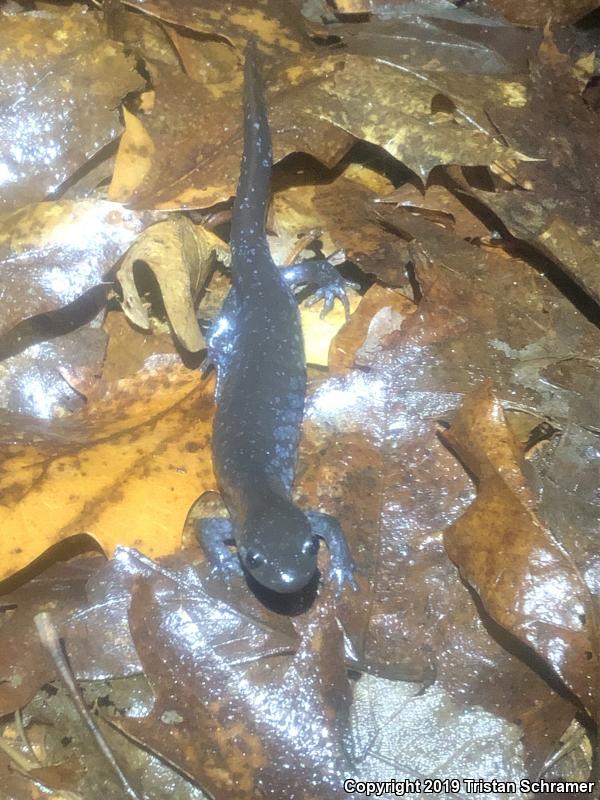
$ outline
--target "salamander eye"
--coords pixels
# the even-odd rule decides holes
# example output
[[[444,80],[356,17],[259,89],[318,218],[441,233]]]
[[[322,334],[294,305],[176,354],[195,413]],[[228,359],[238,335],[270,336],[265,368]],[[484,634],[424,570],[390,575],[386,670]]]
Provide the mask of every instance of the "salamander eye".
[[[245,560],[246,566],[250,569],[255,569],[259,567],[265,563],[264,557],[255,551],[249,551],[246,556]]]
[[[319,540],[317,536],[313,536],[311,540],[307,542],[303,545],[302,550],[303,554],[308,555],[317,555],[319,548]]]

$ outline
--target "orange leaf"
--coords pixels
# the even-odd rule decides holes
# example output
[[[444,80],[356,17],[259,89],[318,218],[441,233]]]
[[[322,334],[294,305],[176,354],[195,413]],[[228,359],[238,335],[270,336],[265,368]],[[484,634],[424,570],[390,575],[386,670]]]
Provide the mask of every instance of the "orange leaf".
[[[133,546],[153,557],[173,552],[180,544],[182,529],[191,504],[203,492],[214,487],[210,450],[210,429],[212,414],[212,381],[201,384],[197,373],[171,363],[167,363],[112,385],[103,398],[91,400],[85,414],[53,423],[52,436],[32,444],[6,446],[0,464],[2,550],[0,560],[0,580],[22,569],[51,546],[72,535],[88,532],[109,556],[118,544]]]

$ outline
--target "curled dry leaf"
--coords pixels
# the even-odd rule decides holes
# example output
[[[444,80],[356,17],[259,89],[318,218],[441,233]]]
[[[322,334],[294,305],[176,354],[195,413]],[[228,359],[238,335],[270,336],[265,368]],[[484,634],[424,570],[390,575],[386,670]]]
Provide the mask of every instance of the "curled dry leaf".
[[[223,241],[206,229],[194,226],[187,218],[181,216],[160,222],[146,229],[126,254],[116,274],[116,278],[121,285],[123,295],[122,304],[125,314],[136,325],[144,329],[149,329],[150,323],[147,310],[138,293],[134,276],[135,262],[144,262],[156,277],[170,322],[177,338],[188,351],[195,352],[204,347],[204,341],[197,322],[194,301],[207,279],[215,256],[227,262],[229,258],[228,249]]]
[[[134,59],[124,54],[122,45],[106,38],[100,13],[75,5],[57,12],[48,10],[2,16],[0,31],[0,67],[3,78],[0,100],[3,110],[0,122],[0,150],[3,154],[1,211],[8,212],[41,199],[55,191],[89,159],[117,136],[121,129],[118,110],[119,103],[126,94],[143,87],[144,81],[134,69]]]
[[[521,451],[507,424],[500,404],[487,383],[467,396],[449,431],[444,433],[444,439],[460,457],[477,480],[477,498],[464,514],[444,533],[445,546],[464,578],[478,593],[487,611],[498,623],[542,657],[565,684],[579,699],[592,718],[596,718],[597,686],[600,669],[598,657],[598,643],[591,595],[573,561],[544,526],[533,509],[533,499],[520,471]]]
[[[122,254],[146,225],[157,219],[157,215],[150,212],[137,212],[129,210],[119,204],[97,199],[47,202],[26,207],[0,221],[0,268],[2,272],[3,300],[0,315],[0,333],[5,333],[23,320],[42,313],[54,311],[68,305],[99,285]]]
[[[19,571],[51,546],[71,535],[86,533],[93,537],[109,555],[117,544],[130,543],[152,556],[172,552],[179,546],[184,523],[193,500],[214,484],[208,443],[212,412],[212,381],[199,382],[198,374],[168,360],[107,388],[103,397],[90,397],[85,413],[57,422],[32,444],[13,444],[3,447],[0,468],[0,485],[3,495],[0,522],[3,531],[0,579]],[[4,434],[13,440],[19,435],[14,426]]]

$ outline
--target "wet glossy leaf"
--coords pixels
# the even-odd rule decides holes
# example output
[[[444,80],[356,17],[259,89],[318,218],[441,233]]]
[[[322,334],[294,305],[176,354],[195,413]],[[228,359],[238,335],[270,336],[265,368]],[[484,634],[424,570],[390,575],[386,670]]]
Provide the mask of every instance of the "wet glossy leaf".
[[[404,213],[393,216],[386,213],[385,219],[405,235],[414,237],[419,246],[415,253],[417,277],[423,292],[418,315],[414,315],[400,333],[393,334],[394,343],[407,342],[402,356],[408,388],[421,392],[433,383],[442,391],[463,393],[477,382],[490,378],[500,398],[515,408],[556,421],[557,427],[568,420],[584,426],[596,426],[595,400],[600,390],[600,375],[592,365],[600,344],[600,334],[596,326],[547,278],[524,261],[473,246],[421,217]]]
[[[596,0],[530,0],[526,3],[519,2],[519,0],[484,0],[484,4],[495,13],[503,16],[510,21],[519,25],[544,26],[551,20],[554,24],[561,23],[575,22],[596,8],[598,4]]]
[[[127,0],[127,4],[161,20],[204,34],[225,38],[242,50],[250,32],[258,36],[264,47],[268,49],[271,57],[281,53],[297,53],[301,45],[305,40],[305,23],[299,9],[281,0],[241,0],[236,3],[235,12],[217,0],[207,0],[200,6],[192,0]]]
[[[86,588],[87,581],[99,567],[103,559],[96,554],[53,565],[18,589],[0,596],[0,606],[2,621],[0,629],[0,717],[25,706],[42,685],[54,678],[55,668],[40,640],[33,621],[34,616],[42,610],[50,611],[57,620],[65,619],[73,610],[77,612],[87,603]]]
[[[318,507],[337,516],[352,545],[353,554],[361,568],[359,598],[347,597],[341,615],[358,663],[385,677],[417,677],[432,661],[437,667],[437,679],[457,701],[481,705],[521,724],[530,763],[539,765],[574,713],[531,668],[516,658],[500,628],[487,619],[482,620],[474,603],[445,556],[441,532],[467,508],[475,493],[466,473],[442,446],[437,433],[437,421],[452,415],[462,396],[456,383],[451,391],[440,381],[444,374],[427,370],[428,351],[437,337],[434,318],[443,326],[444,310],[436,304],[440,318],[423,315],[420,307],[391,315],[384,309],[399,307],[382,295],[382,328],[378,328],[366,293],[364,313],[371,322],[372,343],[356,356],[370,372],[353,372],[321,383],[311,398],[307,413],[308,424],[301,463],[300,501],[306,507]],[[461,358],[461,339],[453,338],[455,353],[444,357],[449,361]],[[360,307],[348,328],[358,325],[364,330]],[[522,688],[517,698],[514,693],[515,682]]]
[[[2,272],[3,305],[0,314],[0,333],[5,333],[23,320],[36,315],[62,308],[101,284],[105,276],[144,227],[156,218],[153,214],[130,211],[117,204],[102,200],[91,200],[49,202],[25,207],[0,222],[0,268]]]
[[[76,5],[67,9],[8,15],[3,14],[0,29],[0,63],[3,79],[0,101],[4,109],[0,121],[0,146],[3,156],[0,166],[0,184],[3,188],[0,211],[7,212],[37,201],[56,191],[77,169],[118,135],[121,129],[118,112],[119,103],[127,93],[143,87],[143,79],[134,70],[134,60],[125,55],[121,45],[106,38],[99,13]]]
[[[242,74],[239,68],[227,84],[206,85],[174,70],[163,67],[154,70],[155,97],[150,113],[139,116],[125,114],[126,130],[121,142],[109,197],[138,207],[183,208],[205,207],[228,200],[234,194],[239,172],[242,144],[240,95]],[[277,80],[274,85],[267,79],[268,95],[270,121],[273,132],[274,157],[277,161],[294,151],[306,152],[330,166],[336,164],[352,144],[352,137],[306,111],[314,74],[304,63],[289,76],[271,66]],[[198,138],[199,125],[204,135]]]
[[[514,236],[526,240],[547,254],[596,301],[600,303],[600,282],[597,266],[600,260],[600,250],[597,237],[598,215],[597,211],[600,201],[600,147],[597,134],[598,118],[582,98],[568,57],[559,52],[549,35],[531,66],[530,85],[526,104],[521,109],[500,108],[492,101],[489,107],[490,116],[496,126],[513,145],[540,160],[520,164],[515,174],[520,186],[528,186],[529,192],[517,188],[496,192],[479,191],[475,194],[497,214]]]
[[[134,592],[130,615],[131,632],[157,700],[148,718],[120,723],[125,730],[195,780],[214,797],[251,798],[266,795],[286,796],[303,791],[307,785],[318,785],[319,798],[337,797],[341,788],[341,773],[346,765],[341,749],[340,732],[348,717],[349,689],[343,665],[342,637],[329,601],[319,603],[306,623],[297,655],[274,664],[266,684],[263,673],[269,669],[267,661],[256,676],[247,665],[263,648],[256,627],[245,627],[246,663],[228,658],[212,645],[210,620],[219,618],[221,628],[228,616],[237,628],[236,616],[223,603],[215,605],[198,584],[194,591],[191,579],[186,580],[187,591],[183,598],[177,575],[164,572],[162,577],[140,583]]]
[[[276,262],[283,264],[299,238],[312,231],[323,252],[329,254],[342,248],[348,258],[366,272],[393,286],[404,286],[411,292],[405,268],[409,258],[406,243],[393,233],[385,230],[373,216],[373,202],[379,195],[391,192],[392,184],[373,170],[351,166],[333,180],[324,182],[314,173],[314,182],[306,182],[309,172],[303,166],[299,186],[286,186],[273,194],[270,217],[274,235],[270,237],[271,251]]]
[[[391,4],[369,4],[370,17],[359,24],[349,22],[333,23],[327,27],[330,34],[340,36],[349,52],[358,55],[369,56],[404,69],[408,63],[414,69],[441,72],[512,76],[527,71],[527,61],[540,38],[539,33],[519,28],[498,17],[492,18],[479,16],[472,2],[458,7],[449,5],[445,0],[419,0],[419,2],[403,2]]]
[[[55,543],[75,534],[88,533],[110,554],[116,545],[129,542],[152,556],[174,551],[180,543],[182,528],[191,504],[204,489],[212,488],[213,478],[209,459],[202,459],[202,450],[208,448],[212,403],[212,381],[199,385],[198,375],[169,361],[109,388],[105,396],[90,399],[85,414],[56,423],[44,433],[41,427],[34,442],[3,447],[0,481],[3,495],[0,517],[3,533],[1,578],[20,570]],[[13,424],[3,435],[13,440],[18,433]]]
[[[527,157],[501,143],[484,114],[484,104],[494,101],[501,107],[520,108],[525,102],[525,88],[521,83],[477,75],[424,72],[407,67],[401,70],[383,63],[357,56],[348,56],[336,64],[331,61],[331,74],[315,92],[313,113],[360,138],[384,148],[389,154],[401,161],[425,181],[433,168],[440,164],[485,165],[500,161],[508,164]],[[436,101],[444,101],[444,111],[436,109]]]
[[[488,613],[513,635],[533,648],[581,701],[593,718],[596,713],[595,684],[600,674],[598,642],[594,640],[592,598],[574,562],[541,523],[534,510],[534,499],[520,471],[521,451],[506,423],[501,406],[487,384],[468,396],[444,439],[460,457],[477,480],[477,498],[465,513],[443,534],[446,548],[463,576],[478,593]]]
[[[48,419],[81,409],[85,402],[85,398],[99,378],[106,349],[107,337],[101,327],[103,313],[97,319],[82,327],[55,335],[57,326],[47,319],[38,317],[30,332],[33,338],[39,340],[14,355],[9,355],[0,361],[0,408],[33,417]]]

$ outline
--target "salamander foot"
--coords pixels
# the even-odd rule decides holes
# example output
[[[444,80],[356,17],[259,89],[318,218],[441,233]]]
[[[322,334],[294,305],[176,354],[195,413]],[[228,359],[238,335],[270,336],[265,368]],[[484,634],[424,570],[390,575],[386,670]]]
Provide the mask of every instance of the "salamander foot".
[[[337,520],[333,517],[327,514],[319,512],[306,512],[306,516],[309,522],[313,534],[324,540],[330,552],[330,568],[328,577],[336,587],[336,594],[340,595],[347,585],[354,591],[358,589],[354,575],[356,567],[353,561],[343,532]]]

